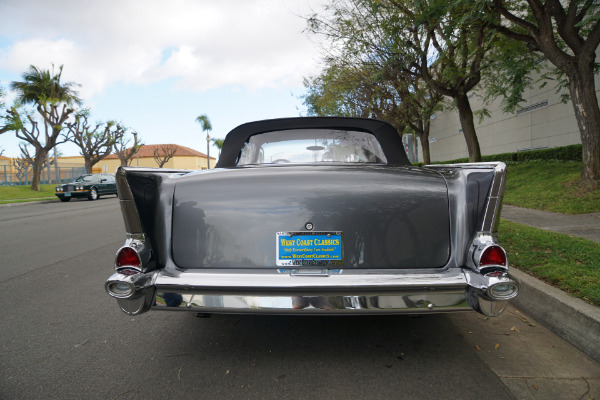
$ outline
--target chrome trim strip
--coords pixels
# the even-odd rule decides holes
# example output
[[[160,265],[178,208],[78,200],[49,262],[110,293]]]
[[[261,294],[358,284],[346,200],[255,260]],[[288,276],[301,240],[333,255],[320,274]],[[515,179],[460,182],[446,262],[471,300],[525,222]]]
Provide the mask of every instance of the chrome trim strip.
[[[489,232],[493,234],[497,232],[501,209],[505,185],[506,167],[506,163],[499,162],[495,167],[495,172],[494,177],[490,186],[490,191],[487,198],[487,202],[485,207],[485,211],[481,226],[480,231],[485,232]]]
[[[146,238],[144,233],[126,233],[126,246],[129,242],[130,243],[132,247],[143,246],[144,242],[145,242]]]
[[[475,162],[471,163],[467,163],[445,164],[432,164],[424,165],[424,168],[456,168],[458,167],[463,168],[486,169],[495,168],[499,164],[505,164],[502,162]]]
[[[362,271],[343,270],[342,274],[331,274],[326,277],[319,275],[293,275],[279,273],[277,269],[269,270],[207,270],[183,271],[175,275],[168,274],[163,271],[159,271],[156,276],[155,283],[156,287],[176,287],[184,290],[194,288],[235,290],[236,289],[258,290],[279,289],[277,290],[296,289],[325,288],[342,290],[350,288],[353,290],[372,289],[379,291],[392,290],[396,288],[432,288],[466,286],[466,280],[461,269],[452,268],[441,272],[410,272],[402,271],[395,273],[373,273]]]

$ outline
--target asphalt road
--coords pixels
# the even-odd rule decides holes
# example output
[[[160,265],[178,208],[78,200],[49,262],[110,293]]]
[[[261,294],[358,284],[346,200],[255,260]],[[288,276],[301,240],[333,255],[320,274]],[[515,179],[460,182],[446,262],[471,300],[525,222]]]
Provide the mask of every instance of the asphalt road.
[[[125,237],[117,199],[112,196],[92,202],[75,200],[68,203],[35,204],[0,208],[0,399],[421,399],[600,398],[600,366],[514,308],[497,318],[488,320],[474,313],[455,315],[364,317],[216,316],[205,320],[188,313],[151,312],[137,317],[126,317],[103,289],[104,280],[112,273],[113,256]]]

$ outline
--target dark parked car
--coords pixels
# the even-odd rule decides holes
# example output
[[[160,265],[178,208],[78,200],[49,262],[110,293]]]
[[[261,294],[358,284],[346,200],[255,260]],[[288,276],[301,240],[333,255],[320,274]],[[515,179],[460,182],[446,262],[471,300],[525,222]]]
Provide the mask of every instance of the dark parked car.
[[[228,134],[215,170],[193,172],[161,169],[122,167],[117,171],[117,184],[127,235],[126,243],[116,252],[115,271],[104,286],[126,314],[135,315],[151,309],[211,313],[336,314],[387,314],[468,311],[473,309],[488,316],[498,316],[518,291],[518,283],[508,272],[508,257],[496,238],[505,179],[505,164],[498,162],[413,167],[406,157],[400,136],[389,124],[376,120],[349,118],[294,118],[254,122],[240,126]]]
[[[89,200],[95,200],[104,195],[117,195],[116,183],[114,175],[103,173],[98,174],[88,174],[78,177],[75,181],[57,186],[55,194],[62,202],[66,202],[74,198],[86,198]]]

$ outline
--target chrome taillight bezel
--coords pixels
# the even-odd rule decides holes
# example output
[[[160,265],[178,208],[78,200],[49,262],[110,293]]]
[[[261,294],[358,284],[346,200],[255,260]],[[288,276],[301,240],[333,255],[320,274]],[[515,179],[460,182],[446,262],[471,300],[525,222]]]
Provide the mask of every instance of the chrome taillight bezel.
[[[467,260],[467,265],[475,271],[482,273],[487,273],[484,271],[489,271],[498,270],[507,271],[509,267],[509,263],[508,256],[504,248],[500,246],[495,236],[488,233],[479,233],[475,238],[472,243],[469,256]],[[498,248],[504,255],[505,262],[502,264],[491,264],[481,265],[481,259],[483,254],[490,248]]]
[[[137,250],[133,247],[129,245],[124,245],[118,249],[115,255],[114,268],[117,272],[124,271],[132,270],[142,272],[142,263],[140,255]],[[137,263],[128,263],[122,264],[118,261],[121,253],[126,251],[130,251],[134,253],[137,258]],[[129,273],[123,273],[126,275],[132,275]]]
[[[476,260],[476,264],[479,270],[485,269],[493,267],[497,267],[508,268],[508,257],[506,252],[504,248],[495,242],[494,244],[488,244],[484,246],[482,250],[478,252]],[[504,259],[504,263],[500,264],[501,263],[489,263],[482,265],[482,259],[485,253],[491,249],[495,249],[499,250],[503,253]]]

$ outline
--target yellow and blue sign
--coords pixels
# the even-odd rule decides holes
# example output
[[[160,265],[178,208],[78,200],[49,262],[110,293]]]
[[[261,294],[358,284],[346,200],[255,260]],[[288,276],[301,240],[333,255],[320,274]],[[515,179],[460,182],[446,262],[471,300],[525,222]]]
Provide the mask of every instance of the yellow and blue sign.
[[[276,234],[277,266],[340,266],[342,263],[342,232],[279,232]]]

